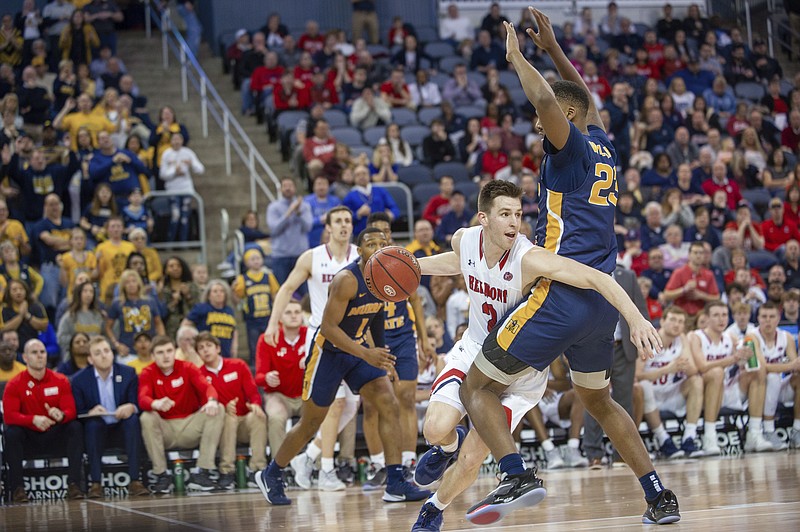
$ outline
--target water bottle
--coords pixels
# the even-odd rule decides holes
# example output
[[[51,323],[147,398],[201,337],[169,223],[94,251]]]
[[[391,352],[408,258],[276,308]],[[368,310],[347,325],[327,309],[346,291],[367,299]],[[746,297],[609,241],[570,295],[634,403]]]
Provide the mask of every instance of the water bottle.
[[[357,462],[358,474],[358,480],[362,485],[367,479],[367,470],[369,465],[369,461],[364,457],[359,457]]]
[[[236,463],[236,483],[238,489],[243,489],[247,488],[247,470],[246,457],[242,455],[238,455]]]
[[[760,362],[756,354],[755,345],[755,338],[751,335],[746,335],[744,339],[744,346],[750,349],[751,354],[746,361],[745,369],[749,372],[756,371],[760,370]]]
[[[184,471],[183,460],[178,459],[174,461],[173,468],[173,482],[176,494],[181,494],[185,493],[185,486]]]

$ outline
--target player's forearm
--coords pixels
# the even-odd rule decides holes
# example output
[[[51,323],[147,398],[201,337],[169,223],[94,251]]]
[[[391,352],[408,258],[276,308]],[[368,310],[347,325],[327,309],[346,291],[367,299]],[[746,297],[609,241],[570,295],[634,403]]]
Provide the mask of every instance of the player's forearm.
[[[323,319],[320,331],[324,338],[339,349],[348,353],[358,358],[364,358],[366,350],[364,346],[350,338],[338,325],[333,325],[329,324]]]
[[[557,105],[555,96],[549,84],[544,78],[525,58],[520,51],[511,54],[511,61],[517,73],[525,93],[528,99],[534,106],[538,108],[543,105]]]
[[[277,326],[292,296],[293,290],[290,286],[284,283],[278,291],[274,300],[271,314],[269,320],[269,324]]]
[[[428,257],[423,257],[418,260],[423,275],[435,275],[446,276],[457,275],[461,273],[459,257],[453,251]]]

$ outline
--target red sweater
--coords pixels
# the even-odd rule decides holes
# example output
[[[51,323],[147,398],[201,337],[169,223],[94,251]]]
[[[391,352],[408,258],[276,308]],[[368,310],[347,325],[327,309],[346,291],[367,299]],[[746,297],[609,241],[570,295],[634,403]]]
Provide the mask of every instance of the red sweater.
[[[725,191],[727,195],[727,200],[728,208],[735,211],[739,202],[743,199],[739,186],[736,182],[728,178],[724,184],[717,184],[712,177],[703,182],[701,186],[704,192],[710,197],[712,197],[716,191],[721,189]]]
[[[209,385],[196,366],[186,361],[175,360],[173,371],[167,377],[156,364],[152,364],[143,369],[139,379],[139,406],[144,411],[152,411],[152,401],[168,396],[176,404],[168,411],[159,413],[163,419],[178,419],[187,417],[195,413],[210,399],[219,399],[218,393],[213,386]]]
[[[422,217],[431,222],[435,229],[439,224],[442,217],[450,211],[449,199],[445,198],[439,194],[431,198],[427,204],[423,212]]]
[[[240,359],[234,358],[221,358],[222,366],[218,372],[214,372],[204,365],[200,369],[202,374],[218,393],[220,403],[224,406],[234,399],[238,398],[236,412],[238,416],[245,416],[249,411],[246,404],[262,404],[261,398],[247,363]]]
[[[64,414],[63,424],[76,419],[77,414],[76,407],[69,380],[64,376],[46,368],[43,380],[37,380],[26,370],[10,380],[5,387],[3,398],[4,422],[9,425],[19,426],[35,431],[39,431],[32,422],[35,415],[48,416],[45,404],[60,409]]]
[[[284,68],[280,66],[273,68],[268,68],[264,66],[259,66],[252,72],[250,87],[252,91],[262,91],[269,86],[276,86],[280,83],[280,79],[284,72]]]
[[[274,106],[276,110],[281,111],[291,109],[298,109],[302,110],[309,107],[309,92],[305,89],[298,89],[294,86],[287,92],[280,83],[273,89],[273,96]],[[294,96],[294,102],[292,100]]]
[[[490,173],[493,178],[498,170],[508,165],[508,158],[507,154],[501,151],[494,153],[487,150],[482,154],[479,165],[481,173]]]
[[[783,225],[778,225],[771,219],[762,222],[761,227],[761,232],[765,240],[764,248],[772,253],[791,239],[800,240],[800,233],[795,223],[788,220],[784,217]]]
[[[265,342],[262,335],[258,338],[256,356],[256,374],[255,381],[257,385],[265,389],[266,393],[278,392],[290,398],[300,397],[302,393],[304,373],[303,362],[306,356],[305,349],[307,327],[301,325],[298,337],[293,345],[288,343],[285,339],[283,329],[279,333],[278,343],[276,347],[272,347]],[[266,374],[276,369],[280,377],[280,385],[274,388],[266,385]]]
[[[301,50],[310,52],[312,55],[324,47],[324,36],[320,34],[316,36],[312,37],[307,34],[302,34],[297,43],[297,47]]]
[[[709,269],[702,268],[697,272],[692,271],[689,264],[675,270],[671,276],[665,288],[668,291],[683,287],[691,280],[695,280],[697,285],[696,290],[713,296],[718,296],[719,292],[714,275]],[[692,316],[696,315],[705,305],[705,301],[698,299],[691,299],[688,294],[677,297],[674,303]]]
[[[320,159],[323,163],[327,163],[334,159],[336,142],[334,138],[330,137],[325,140],[319,139],[315,136],[310,138],[306,139],[303,149],[303,154],[304,158],[307,162],[316,159]]]

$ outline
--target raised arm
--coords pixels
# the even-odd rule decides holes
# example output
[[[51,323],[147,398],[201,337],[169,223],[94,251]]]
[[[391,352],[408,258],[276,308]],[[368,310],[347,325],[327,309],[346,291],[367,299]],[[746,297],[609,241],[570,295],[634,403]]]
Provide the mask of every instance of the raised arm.
[[[507,61],[512,64],[519,77],[521,84],[528,99],[537,110],[537,114],[546,133],[548,139],[558,151],[565,146],[569,136],[570,129],[569,122],[557,101],[550,85],[543,77],[527,60],[519,49],[519,43],[513,24],[503,21],[507,33],[506,42],[507,51],[506,56]]]
[[[611,276],[567,258],[556,255],[539,247],[534,247],[525,254],[522,265],[522,276],[528,282],[540,277],[546,278],[583,289],[591,289],[597,291],[615,307],[629,325],[632,342],[636,347],[642,357],[652,357],[653,353],[662,349],[662,341],[652,324],[640,314],[639,310],[621,286],[615,282]]]
[[[311,277],[312,267],[313,252],[310,248],[300,256],[291,272],[278,291],[274,299],[272,310],[267,328],[264,334],[264,339],[267,344],[273,347],[277,346],[279,327],[279,323],[282,315],[291,299],[293,293],[307,280]]]
[[[418,259],[421,269],[423,275],[428,275],[451,276],[461,274],[459,250],[460,250],[460,241],[463,234],[463,229],[459,229],[453,236],[451,240],[451,246],[453,251],[422,258]]]
[[[537,23],[539,33],[535,32],[532,28],[526,30],[536,45],[548,53],[556,67],[562,79],[573,82],[581,86],[589,96],[589,107],[587,113],[587,124],[596,126],[605,129],[597,108],[589,90],[584,80],[570,61],[558,43],[555,36],[552,26],[548,17],[540,11],[532,7],[528,7]]]

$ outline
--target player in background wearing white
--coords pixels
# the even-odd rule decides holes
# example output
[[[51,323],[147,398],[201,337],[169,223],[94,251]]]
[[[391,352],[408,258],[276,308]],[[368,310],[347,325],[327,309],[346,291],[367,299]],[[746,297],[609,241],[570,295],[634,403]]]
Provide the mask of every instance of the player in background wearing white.
[[[448,362],[434,383],[424,429],[427,440],[441,443],[425,453],[416,466],[415,481],[422,486],[430,486],[445,474],[440,487],[424,504],[412,531],[438,531],[442,527],[442,511],[476,479],[481,465],[490,451],[476,431],[467,432],[461,427],[454,429],[466,411],[460,399],[459,389],[466,372],[481,349],[480,338],[485,338],[503,314],[519,302],[536,279],[547,278],[580,288],[597,290],[615,306],[631,324],[631,328],[637,339],[637,345],[660,346],[660,341],[651,325],[639,314],[638,310],[622,289],[611,277],[577,262],[532,246],[519,232],[522,214],[521,189],[508,181],[489,181],[481,191],[478,202],[478,219],[481,225],[457,231],[451,242],[453,252],[419,259],[423,274],[438,275],[464,275],[470,298],[469,328],[448,356]],[[510,386],[500,396],[509,432],[513,430],[523,417],[540,399],[546,388],[548,372],[533,370]],[[454,466],[447,470],[457,451],[459,455]]]
[[[787,332],[777,328],[780,317],[780,310],[773,302],[767,302],[760,307],[758,313],[759,326],[755,333],[757,339],[756,346],[766,363],[766,390],[764,408],[764,438],[778,450],[784,450],[787,446],[775,432],[775,414],[779,403],[794,401],[794,419],[790,441],[793,447],[800,448],[800,402],[797,397],[800,393],[800,358],[798,358],[794,338]]]
[[[312,312],[306,337],[305,355],[310,354],[310,344],[322,322],[322,315],[328,299],[328,288],[335,274],[345,266],[358,259],[357,247],[351,243],[353,229],[352,214],[349,208],[341,206],[332,209],[327,213],[325,227],[330,236],[329,242],[305,251],[298,259],[294,268],[275,296],[273,308],[264,338],[268,345],[276,346],[278,339],[280,317],[297,289],[307,280]],[[295,473],[295,481],[302,489],[309,489],[314,462],[321,456],[321,468],[318,487],[327,491],[339,491],[346,487],[336,476],[334,468],[334,449],[337,436],[357,412],[359,400],[346,386],[340,386],[339,391],[317,436],[308,446],[306,450],[292,459],[291,466]]]
[[[748,432],[746,437],[745,452],[760,452],[777,450],[771,443],[764,439],[762,431],[762,419],[764,404],[766,380],[765,360],[759,359],[760,367],[757,371],[745,371],[745,362],[751,356],[752,352],[725,332],[729,319],[729,313],[727,304],[718,301],[707,304],[705,310],[708,315],[708,323],[706,328],[691,332],[688,336],[694,362],[703,379],[704,385],[704,433],[702,441],[702,447],[706,455],[716,455],[721,452],[717,441],[716,424],[721,406],[738,411],[749,410]]]
[[[644,400],[644,416],[655,437],[661,452],[666,458],[693,457],[703,456],[703,452],[695,444],[697,424],[703,405],[703,381],[694,364],[688,339],[684,333],[684,326],[687,315],[682,309],[673,305],[665,310],[659,331],[664,347],[661,351],[655,353],[654,358],[646,360],[637,359],[636,378],[643,392]],[[686,417],[681,448],[677,448],[663,426],[660,415],[660,410],[670,411],[680,415],[685,409]]]

